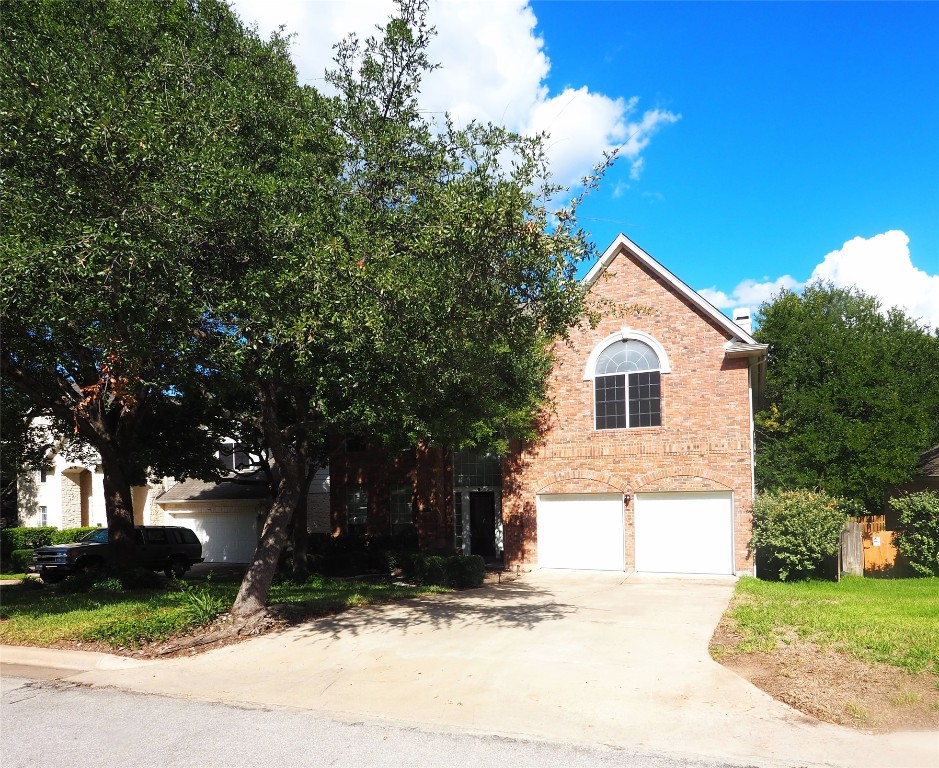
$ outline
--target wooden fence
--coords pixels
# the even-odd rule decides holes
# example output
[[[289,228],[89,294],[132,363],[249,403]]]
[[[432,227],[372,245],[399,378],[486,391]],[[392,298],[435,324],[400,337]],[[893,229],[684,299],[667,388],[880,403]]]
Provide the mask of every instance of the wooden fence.
[[[857,518],[849,518],[841,535],[841,573],[851,573],[859,575],[884,574],[893,570],[897,564],[897,551],[894,541],[894,532],[886,530],[886,519],[884,515],[870,515]]]

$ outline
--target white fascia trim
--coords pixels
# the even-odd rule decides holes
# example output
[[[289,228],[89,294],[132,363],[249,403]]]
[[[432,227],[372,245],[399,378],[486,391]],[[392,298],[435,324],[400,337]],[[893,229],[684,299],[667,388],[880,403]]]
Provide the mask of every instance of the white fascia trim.
[[[655,338],[644,332],[623,327],[620,331],[614,333],[599,342],[593,349],[587,360],[584,372],[584,380],[593,380],[596,374],[596,368],[599,357],[606,348],[612,344],[630,339],[641,341],[651,347],[658,357],[660,365],[659,369],[660,373],[671,373],[670,363],[667,354],[662,346]]]
[[[767,344],[754,343],[752,344],[730,341],[724,345],[726,356],[730,359],[748,357],[760,357],[766,354],[768,348]]]
[[[584,278],[584,282],[588,287],[593,285],[619,253],[624,250],[629,252],[661,279],[668,284],[733,337],[741,340],[746,344],[757,344],[756,339],[724,314],[625,236],[619,234]]]

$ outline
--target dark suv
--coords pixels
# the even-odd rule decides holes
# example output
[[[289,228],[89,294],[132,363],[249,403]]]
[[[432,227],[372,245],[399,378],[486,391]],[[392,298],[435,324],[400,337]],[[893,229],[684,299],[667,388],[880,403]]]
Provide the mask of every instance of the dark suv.
[[[157,571],[162,570],[169,576],[181,577],[195,563],[203,562],[201,542],[193,531],[183,527],[157,526],[140,526],[135,528],[134,566]],[[33,564],[44,582],[54,583],[73,573],[101,569],[108,563],[110,555],[108,529],[103,528],[90,532],[77,542],[68,544],[45,546],[34,550]]]

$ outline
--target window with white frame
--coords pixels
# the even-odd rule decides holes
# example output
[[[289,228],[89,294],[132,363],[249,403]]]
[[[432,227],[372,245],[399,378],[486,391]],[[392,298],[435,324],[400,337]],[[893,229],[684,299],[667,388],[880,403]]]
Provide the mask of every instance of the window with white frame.
[[[367,492],[362,485],[352,485],[347,488],[346,507],[347,518],[346,533],[350,536],[364,536],[367,531],[367,520],[368,498]]]
[[[39,508],[39,526],[44,527],[48,525],[48,521],[47,506],[42,506],[42,504]]]
[[[391,535],[403,534],[411,530],[413,526],[412,489],[410,485],[401,484],[395,486],[391,491]]]
[[[597,430],[661,426],[661,367],[659,359],[652,347],[637,339],[626,339],[612,343],[606,347],[598,357],[594,373],[595,411],[595,426]]]

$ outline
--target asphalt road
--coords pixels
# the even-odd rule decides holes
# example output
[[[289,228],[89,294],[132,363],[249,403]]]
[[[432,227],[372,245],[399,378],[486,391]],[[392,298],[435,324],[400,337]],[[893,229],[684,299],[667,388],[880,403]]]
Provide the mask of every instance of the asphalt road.
[[[36,669],[5,666],[0,681],[0,752],[4,768],[70,767],[133,768],[247,768],[251,766],[379,766],[389,768],[396,766],[539,766],[645,768],[741,768],[727,763],[634,752],[616,748],[512,739],[472,733],[432,731],[379,722],[342,722],[304,711],[238,708],[232,706],[80,686]]]

